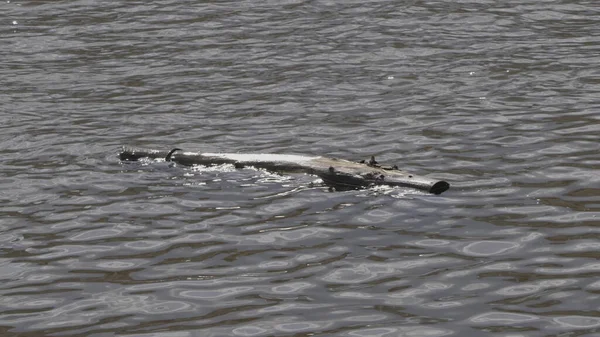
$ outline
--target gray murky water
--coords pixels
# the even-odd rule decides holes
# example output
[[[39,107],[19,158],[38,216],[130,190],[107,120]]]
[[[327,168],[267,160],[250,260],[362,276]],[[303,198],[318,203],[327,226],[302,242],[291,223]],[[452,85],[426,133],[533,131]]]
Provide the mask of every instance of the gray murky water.
[[[600,6],[593,1],[233,1],[10,1],[0,3],[0,206],[0,336],[168,336],[600,336],[600,164],[598,148],[600,129]],[[373,154],[382,162],[451,182],[452,189],[439,197],[397,188],[332,193],[311,175],[281,176],[251,169],[170,167],[162,162],[120,163],[116,157],[121,145],[167,149],[177,146],[190,151],[262,152],[333,156],[361,160]]]

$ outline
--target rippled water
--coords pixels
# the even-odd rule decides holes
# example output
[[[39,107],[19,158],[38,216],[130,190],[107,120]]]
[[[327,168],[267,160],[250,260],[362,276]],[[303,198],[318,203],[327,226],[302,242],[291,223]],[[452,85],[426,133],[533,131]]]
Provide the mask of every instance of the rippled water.
[[[600,185],[598,145],[600,126],[600,8],[594,1],[284,1],[7,1],[0,3],[0,155],[0,336],[170,336],[596,336],[600,334]],[[121,145],[209,152],[271,152],[362,159],[375,154],[380,162],[451,182],[453,188],[438,197],[400,188],[331,192],[314,177],[227,167],[179,167],[160,162],[120,163],[116,157]]]

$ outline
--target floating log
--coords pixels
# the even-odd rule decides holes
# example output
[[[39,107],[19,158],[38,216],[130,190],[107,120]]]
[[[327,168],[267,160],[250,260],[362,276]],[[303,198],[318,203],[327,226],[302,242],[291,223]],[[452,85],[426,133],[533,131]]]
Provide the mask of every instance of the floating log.
[[[352,189],[369,187],[379,185],[409,187],[435,194],[439,194],[449,189],[449,185],[447,182],[411,174],[401,170],[396,166],[387,166],[378,164],[373,156],[369,161],[355,162],[342,159],[312,156],[269,154],[206,153],[182,152],[179,148],[168,151],[145,149],[124,148],[119,155],[121,161],[136,161],[143,158],[156,159],[163,159],[187,166],[198,165],[212,165],[231,164],[238,168],[249,167],[261,168],[282,173],[305,173],[319,176],[326,184],[343,189]]]

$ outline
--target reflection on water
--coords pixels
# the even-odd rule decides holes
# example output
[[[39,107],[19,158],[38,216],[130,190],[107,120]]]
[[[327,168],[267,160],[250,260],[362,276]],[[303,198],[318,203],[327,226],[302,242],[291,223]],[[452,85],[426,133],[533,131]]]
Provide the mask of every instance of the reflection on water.
[[[3,48],[0,105],[0,173],[0,336],[288,336],[594,336],[600,333],[598,244],[600,213],[598,142],[598,9],[591,4],[554,1],[488,2],[479,1],[347,2],[224,3],[136,2],[48,2],[11,0],[0,4]],[[228,166],[187,168],[162,162],[120,163],[115,156],[122,145],[209,152],[258,152],[329,156],[358,160],[372,156],[410,171],[450,181],[454,188],[440,196],[393,188],[332,192],[313,176],[277,174]]]

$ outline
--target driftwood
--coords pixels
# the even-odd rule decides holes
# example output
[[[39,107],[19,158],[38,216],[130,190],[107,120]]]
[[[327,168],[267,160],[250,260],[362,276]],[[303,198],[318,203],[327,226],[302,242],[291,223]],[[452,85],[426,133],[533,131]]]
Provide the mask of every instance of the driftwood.
[[[439,194],[449,189],[449,185],[447,182],[411,174],[401,170],[396,166],[379,165],[372,156],[370,161],[355,162],[341,159],[316,156],[315,157],[295,155],[261,154],[211,153],[203,153],[183,152],[179,149],[174,149],[170,151],[125,148],[119,153],[119,158],[123,161],[136,161],[143,158],[158,159],[163,159],[187,166],[198,165],[210,165],[233,164],[237,169],[249,166],[282,173],[305,173],[318,176],[327,184],[337,188],[348,189],[369,187],[379,185],[409,187],[435,194]]]

